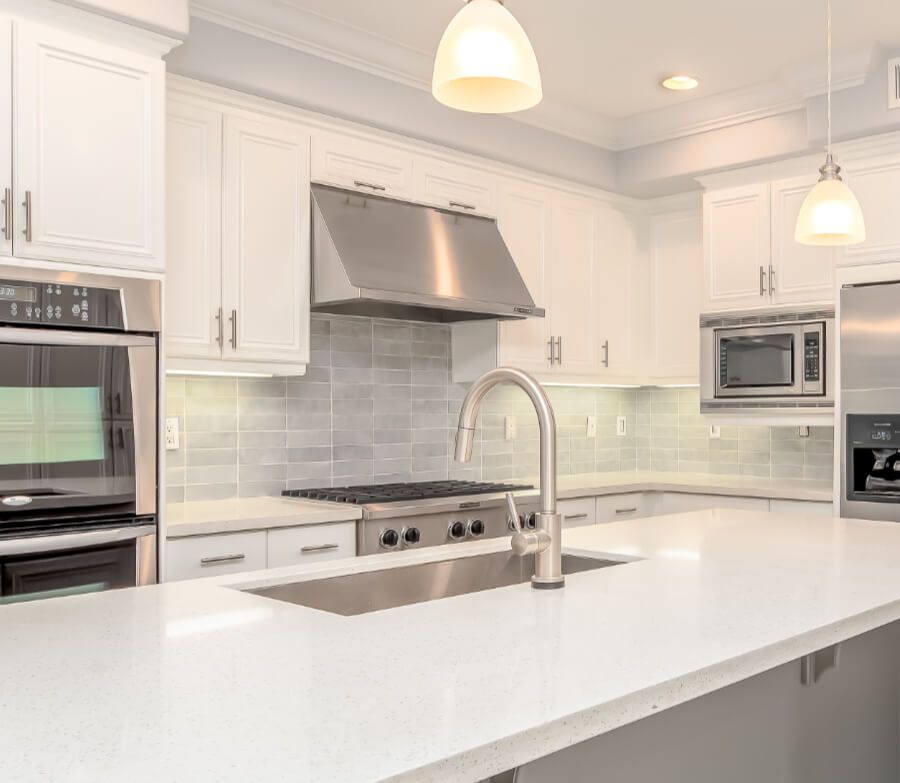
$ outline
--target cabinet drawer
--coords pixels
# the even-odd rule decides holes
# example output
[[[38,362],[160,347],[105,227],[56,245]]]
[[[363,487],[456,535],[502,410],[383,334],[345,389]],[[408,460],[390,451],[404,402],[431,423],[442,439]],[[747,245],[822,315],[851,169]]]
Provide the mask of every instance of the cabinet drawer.
[[[416,201],[467,213],[495,216],[497,205],[497,187],[495,179],[489,175],[464,167],[425,158],[417,158],[415,165],[415,176],[414,197]]]
[[[600,496],[596,497],[596,518],[598,523],[610,522],[646,516],[644,497],[643,493],[626,493],[628,494]]]
[[[200,536],[171,540],[167,541],[167,581],[173,581],[262,569],[266,568],[266,531],[255,531],[251,532],[208,536]]]
[[[269,568],[317,562],[356,556],[356,526],[354,522],[345,523],[314,525],[299,527],[275,529],[268,532],[267,549],[267,560]]]
[[[403,151],[354,138],[331,134],[320,134],[312,139],[312,177],[314,181],[346,187],[372,194],[411,198],[413,189],[413,156]]]
[[[581,498],[558,501],[558,510],[562,517],[562,524],[564,528],[591,525],[596,524],[595,505],[594,498]]]

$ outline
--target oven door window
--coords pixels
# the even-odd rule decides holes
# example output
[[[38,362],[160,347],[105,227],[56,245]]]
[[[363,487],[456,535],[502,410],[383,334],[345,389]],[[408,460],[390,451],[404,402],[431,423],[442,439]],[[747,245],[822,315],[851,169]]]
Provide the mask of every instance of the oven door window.
[[[0,519],[62,510],[128,513],[135,511],[135,461],[128,348],[116,346],[72,346],[0,344],[4,383],[0,393]]]
[[[792,387],[794,383],[794,365],[795,335],[791,333],[775,333],[777,334],[720,336],[719,343],[720,376],[719,383],[721,388],[739,389]]]

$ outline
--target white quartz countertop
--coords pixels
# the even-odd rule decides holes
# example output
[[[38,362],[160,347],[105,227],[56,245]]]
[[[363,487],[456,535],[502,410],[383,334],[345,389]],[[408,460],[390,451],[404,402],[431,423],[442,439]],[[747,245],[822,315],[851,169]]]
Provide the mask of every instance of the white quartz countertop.
[[[168,504],[166,508],[166,535],[168,539],[197,535],[225,533],[259,529],[308,525],[358,520],[361,516],[361,508],[352,505],[291,498],[269,497],[259,497],[226,500],[189,502]]]
[[[569,576],[561,591],[535,591],[525,584],[352,617],[334,615],[245,593],[234,589],[503,549],[505,539],[386,555],[0,607],[0,669],[3,673],[0,750],[5,776],[20,783],[65,779],[96,783],[197,781],[238,782],[476,781],[717,689],[900,618],[900,525],[772,513],[712,510],[566,530],[565,548],[633,562]]]
[[[166,538],[171,539],[184,537],[353,520],[359,519],[363,513],[357,506],[296,498],[260,497],[213,501],[197,501],[168,504],[166,508]],[[821,482],[698,474],[623,471],[558,477],[558,498],[563,499],[633,492],[660,491],[828,502],[832,502],[832,485],[828,482]],[[516,482],[537,484],[537,478],[527,477]]]

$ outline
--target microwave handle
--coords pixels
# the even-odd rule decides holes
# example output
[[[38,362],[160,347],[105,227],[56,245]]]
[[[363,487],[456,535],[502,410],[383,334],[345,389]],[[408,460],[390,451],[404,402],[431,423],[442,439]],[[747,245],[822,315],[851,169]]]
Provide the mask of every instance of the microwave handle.
[[[156,338],[151,336],[117,333],[103,333],[60,331],[53,329],[40,329],[9,327],[1,327],[0,332],[0,343],[26,345],[34,344],[38,345],[106,347],[156,347]]]
[[[759,268],[759,296],[761,297],[765,296],[766,292],[766,274],[764,266],[760,265]]]
[[[97,530],[66,534],[34,536],[30,537],[0,540],[0,556],[21,555],[67,550],[104,545],[139,539],[157,533],[156,525],[152,524]]]

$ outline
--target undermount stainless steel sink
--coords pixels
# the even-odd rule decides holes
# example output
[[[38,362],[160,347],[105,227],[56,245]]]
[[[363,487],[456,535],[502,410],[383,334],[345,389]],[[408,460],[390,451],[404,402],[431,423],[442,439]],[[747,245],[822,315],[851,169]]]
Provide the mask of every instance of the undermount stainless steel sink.
[[[346,616],[356,615],[528,582],[534,572],[533,557],[519,557],[508,551],[499,552],[367,572],[247,590],[258,595]],[[613,566],[621,563],[604,559],[562,554],[562,571],[564,575]]]

